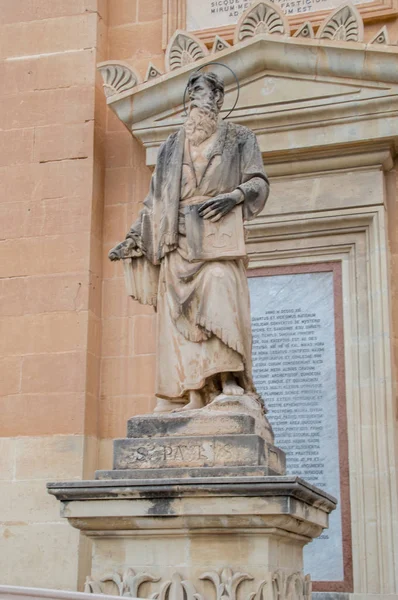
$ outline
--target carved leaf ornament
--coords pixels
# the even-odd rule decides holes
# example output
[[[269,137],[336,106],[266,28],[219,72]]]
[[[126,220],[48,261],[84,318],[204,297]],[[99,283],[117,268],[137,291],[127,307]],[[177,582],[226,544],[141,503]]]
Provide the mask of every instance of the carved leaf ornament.
[[[361,17],[355,7],[348,3],[336,9],[324,22],[321,26],[318,32],[317,37],[321,39],[326,39],[340,41],[356,42],[363,40],[363,25]]]
[[[265,574],[265,578],[257,585],[255,591],[245,596],[240,593],[240,585],[245,581],[253,581],[253,577],[247,573],[233,572],[231,568],[226,567],[219,573],[215,571],[206,572],[198,578],[203,581],[207,580],[213,585],[217,600],[311,600],[312,589],[310,577],[298,572],[287,574],[279,570]],[[102,584],[112,582],[116,586],[119,596],[139,598],[139,587],[146,582],[159,582],[161,578],[157,578],[147,573],[137,574],[131,569],[127,569],[122,576],[116,572],[106,574],[97,581],[87,578],[84,592],[89,593],[102,594],[106,593]],[[176,572],[168,579],[161,584],[159,590],[150,596],[151,600],[208,600],[203,595],[197,592],[194,584],[190,581],[182,578],[180,574]]]
[[[260,34],[284,34],[289,33],[289,28],[285,16],[276,5],[266,0],[256,2],[243,14],[238,23],[235,34],[235,43],[240,42]]]

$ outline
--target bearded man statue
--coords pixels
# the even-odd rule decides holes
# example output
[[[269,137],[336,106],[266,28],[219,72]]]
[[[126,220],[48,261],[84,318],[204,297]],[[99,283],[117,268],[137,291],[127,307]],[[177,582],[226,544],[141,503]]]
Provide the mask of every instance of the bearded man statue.
[[[123,260],[129,294],[143,304],[151,304],[157,309],[157,367],[155,392],[158,399],[157,411],[201,409],[222,394],[229,396],[256,395],[252,379],[251,348],[252,344],[249,297],[244,246],[243,221],[253,219],[263,208],[268,196],[269,186],[255,134],[246,127],[221,120],[219,115],[224,99],[224,83],[215,73],[193,72],[188,81],[189,114],[183,127],[169,137],[160,149],[149,192],[142,211],[123,242],[109,252],[110,260]]]

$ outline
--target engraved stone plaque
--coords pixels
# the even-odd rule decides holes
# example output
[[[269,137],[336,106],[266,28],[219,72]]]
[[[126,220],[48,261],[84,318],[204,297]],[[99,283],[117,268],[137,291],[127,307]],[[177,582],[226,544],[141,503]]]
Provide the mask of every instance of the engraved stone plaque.
[[[232,25],[236,23],[243,12],[248,9],[252,2],[248,0],[202,0],[199,2],[196,0],[187,0],[187,31],[194,31],[215,28],[228,25]],[[341,0],[277,0],[276,2],[286,15],[290,16],[297,15],[303,15],[304,19],[306,14],[323,10],[332,10],[341,4]],[[374,1],[372,0],[353,0],[353,4],[362,4]]]
[[[269,410],[268,416],[274,429],[276,444],[286,452],[287,473],[298,475],[335,496],[339,502],[337,509],[330,517],[330,528],[304,549],[305,572],[309,572],[314,581],[340,581],[344,580],[342,535],[336,372],[336,358],[333,271],[282,275],[271,275],[249,278],[253,332],[253,371],[255,384],[265,401]]]

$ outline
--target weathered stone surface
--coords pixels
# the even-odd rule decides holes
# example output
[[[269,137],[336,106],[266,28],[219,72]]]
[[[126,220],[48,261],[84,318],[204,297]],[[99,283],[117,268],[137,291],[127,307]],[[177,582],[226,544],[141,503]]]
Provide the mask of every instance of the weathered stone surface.
[[[180,479],[234,477],[256,477],[277,476],[284,472],[284,453],[277,449],[277,452],[270,451],[268,466],[236,466],[193,468],[188,467],[178,468],[146,469],[120,469],[96,471],[96,480],[113,480],[140,479],[144,480],[153,479]]]
[[[256,435],[222,435],[218,436],[197,436],[157,438],[153,440],[146,438],[131,438],[115,440],[114,445],[114,469],[133,469],[170,468],[187,467],[192,468],[222,466],[245,466],[268,465],[272,454],[283,454],[279,449],[266,443],[262,438]]]
[[[190,102],[188,118],[177,133],[169,136],[159,156],[144,207],[125,238],[109,252],[110,261],[123,260],[127,294],[142,304],[157,307],[157,337],[155,393],[159,400],[155,413],[171,410],[183,404],[187,410],[205,409],[217,396],[255,395],[251,370],[251,331],[248,286],[243,260],[246,255],[243,221],[253,219],[263,207],[268,196],[269,184],[255,134],[250,129],[219,118],[224,98],[224,83],[217,73],[192,73],[187,83],[187,98]],[[177,31],[170,42],[166,55],[166,67],[171,70],[204,56],[209,50],[188,34]],[[115,79],[113,73],[124,72],[125,66],[113,64],[111,76],[107,65],[107,85],[114,85]],[[125,81],[121,76],[119,84],[124,87]]]
[[[206,415],[201,411],[195,412],[195,416],[189,413],[183,414],[149,415],[134,417],[129,419],[127,427],[127,438],[151,438],[155,437],[199,435],[242,434],[255,434],[255,425],[254,418],[250,416],[242,414],[228,414],[222,415],[215,419],[213,415]]]

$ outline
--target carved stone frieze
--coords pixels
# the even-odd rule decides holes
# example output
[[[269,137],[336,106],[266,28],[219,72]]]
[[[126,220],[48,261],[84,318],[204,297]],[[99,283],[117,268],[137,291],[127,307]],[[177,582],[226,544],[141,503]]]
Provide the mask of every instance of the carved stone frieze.
[[[134,570],[129,568],[124,571],[122,575],[115,571],[105,574],[97,580],[87,577],[84,589],[85,593],[105,594],[105,584],[109,583],[113,583],[117,590],[117,595],[125,597],[130,597],[137,598],[139,593],[139,588],[144,583],[151,582],[158,582],[159,578],[154,577],[147,573],[136,574]]]
[[[337,8],[332,14],[328,16],[320,27],[317,34],[317,38],[322,39],[326,39],[340,41],[355,42],[359,42],[363,41],[363,33],[364,31],[362,19],[358,11],[350,2]]]
[[[165,62],[167,71],[171,71],[187,65],[203,58],[209,54],[209,51],[203,43],[193,35],[185,31],[177,30],[170,40],[166,52]]]
[[[289,35],[289,25],[286,17],[277,5],[267,0],[258,0],[250,6],[248,10],[244,12],[237,24],[235,34],[234,43],[237,43],[260,34],[285,34]]]
[[[100,72],[103,79],[103,87],[106,98],[129,90],[133,88],[141,82],[140,77],[137,72],[128,65],[121,62],[107,61],[98,64],[98,69]]]
[[[254,577],[247,573],[241,572],[233,572],[231,568],[227,567],[219,571],[208,571],[199,576],[199,581],[208,581],[213,586],[216,600],[311,600],[312,587],[309,575],[305,576],[300,572],[287,573],[281,570],[265,573],[264,577],[257,584],[253,584],[253,590],[250,594],[240,593],[240,586],[245,581],[254,581]],[[206,596],[198,592],[194,583],[175,572],[171,577],[164,580],[146,573],[137,574],[129,567],[122,575],[117,572],[108,573],[98,579],[87,578],[84,591],[88,593],[105,594],[105,584],[109,583],[114,584],[113,595],[118,595],[122,597],[140,597],[140,586],[144,583],[160,583],[158,590],[152,591],[150,597],[154,600],[207,600]]]

